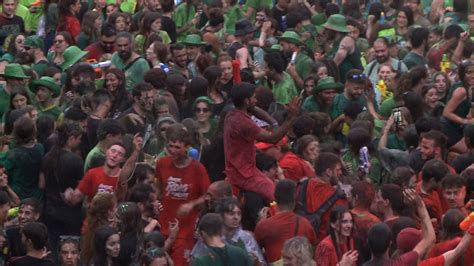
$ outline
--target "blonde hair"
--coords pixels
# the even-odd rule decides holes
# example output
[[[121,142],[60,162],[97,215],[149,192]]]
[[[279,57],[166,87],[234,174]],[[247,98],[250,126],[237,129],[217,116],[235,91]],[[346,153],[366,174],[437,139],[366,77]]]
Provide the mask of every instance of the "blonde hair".
[[[297,265],[304,266],[315,266],[316,264],[313,258],[313,254],[312,250],[311,245],[306,237],[297,236],[292,238],[285,241],[283,248],[283,253],[287,253],[292,255],[297,258]]]

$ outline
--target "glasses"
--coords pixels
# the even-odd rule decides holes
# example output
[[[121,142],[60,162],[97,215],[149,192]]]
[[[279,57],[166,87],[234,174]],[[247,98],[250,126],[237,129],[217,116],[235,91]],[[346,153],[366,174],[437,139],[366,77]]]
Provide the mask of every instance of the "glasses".
[[[209,112],[209,108],[197,108],[196,106],[195,111],[197,113],[205,113]]]
[[[66,40],[54,40],[54,44],[59,44],[64,42]]]
[[[349,79],[354,80],[364,79],[368,77],[366,75],[362,73],[363,74],[354,74],[351,76],[349,76]]]

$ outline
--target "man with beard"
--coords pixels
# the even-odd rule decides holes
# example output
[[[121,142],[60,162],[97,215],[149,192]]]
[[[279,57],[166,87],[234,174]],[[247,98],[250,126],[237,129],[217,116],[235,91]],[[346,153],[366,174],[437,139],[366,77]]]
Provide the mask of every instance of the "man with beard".
[[[38,36],[30,36],[25,39],[24,48],[25,52],[28,53],[29,58],[29,62],[32,63],[32,69],[41,77],[44,71],[48,65],[48,61],[44,53],[44,44],[42,39]]]
[[[148,83],[142,82],[137,84],[132,91],[133,105],[128,109],[123,112],[120,117],[122,123],[125,129],[126,133],[134,134],[139,133],[145,134],[145,131],[149,125],[150,125],[154,122],[152,113],[154,102],[154,95],[155,95],[153,86]],[[135,121],[139,121],[138,123]]]
[[[4,85],[0,85],[0,115],[4,115],[9,109],[10,103],[10,96],[13,90],[17,88],[23,88],[27,79],[30,77],[26,76],[21,65],[14,63],[12,64],[8,64],[5,66],[4,73],[0,74],[7,83]]]
[[[345,82],[345,75],[349,70],[354,69],[364,70],[360,58],[361,58],[360,51],[356,47],[355,40],[346,34],[350,32],[346,25],[346,19],[343,15],[335,14],[329,17],[326,23],[322,25],[324,28],[324,35],[326,38],[326,45],[332,45],[332,47],[327,54],[327,58],[332,59],[338,67],[342,82]]]
[[[286,70],[291,77],[294,81],[298,88],[302,89],[304,86],[304,80],[309,74],[311,70],[311,64],[313,63],[310,57],[305,54],[300,47],[303,45],[300,37],[296,32],[292,31],[286,31],[279,39],[280,45],[284,56],[289,59],[290,63]],[[294,53],[296,53],[296,58],[295,56],[294,61],[290,61]]]
[[[271,85],[272,91],[276,102],[284,105],[288,104],[290,100],[294,97],[298,95],[295,84],[290,75],[285,71],[284,72],[285,67],[283,59],[279,53],[268,53],[263,57],[266,63],[265,72]]]
[[[342,115],[347,106],[348,106],[352,103],[356,103],[370,111],[375,109],[372,101],[368,101],[372,98],[364,96],[367,89],[373,89],[368,87],[368,83],[366,75],[361,71],[357,69],[353,69],[346,73],[346,80],[343,93],[339,94],[334,98],[332,107],[331,114],[332,119],[335,119]]]
[[[198,69],[196,63],[197,59],[202,53],[202,48],[207,44],[204,42],[202,42],[202,39],[200,35],[196,34],[191,34],[185,37],[187,38],[182,42],[186,47],[187,58],[189,62],[187,66],[187,67],[190,71],[191,77],[195,77],[199,74]]]
[[[145,73],[150,69],[150,67],[146,59],[143,58],[133,50],[133,39],[132,35],[128,32],[120,32],[117,36],[115,43],[115,48],[116,52],[114,53],[111,60],[112,62],[112,66],[121,70],[125,72],[126,80],[126,90],[131,91],[135,86],[135,85],[143,81]]]
[[[230,183],[242,190],[254,192],[260,195],[265,201],[271,202],[274,198],[275,183],[256,168],[256,152],[255,141],[266,142],[275,144],[279,142],[292,127],[299,113],[299,98],[294,98],[289,102],[287,111],[288,115],[284,123],[279,127],[271,131],[260,128],[251,118],[251,113],[254,113],[256,104],[255,85],[244,82],[233,87],[231,93],[231,97],[236,109],[231,110],[226,117],[224,124],[224,145],[226,173]],[[259,115],[268,116],[266,111]]]
[[[373,47],[375,54],[375,59],[372,61],[365,67],[364,74],[366,74],[372,82],[374,84],[376,84],[378,80],[378,75],[379,69],[382,64],[387,64],[391,65],[394,70],[404,73],[408,70],[407,66],[400,60],[390,57],[389,52],[389,46],[388,41],[384,38],[379,38],[374,42]]]
[[[102,26],[100,39],[98,41],[91,44],[83,50],[90,52],[85,56],[87,60],[88,59],[94,59],[100,61],[101,57],[105,54],[112,53],[114,52],[114,46],[116,39],[116,29],[111,25],[106,23]]]
[[[415,28],[412,32],[410,36],[410,42],[412,46],[411,50],[403,59],[403,61],[409,70],[416,66],[422,66],[427,65],[427,61],[425,55],[429,48],[428,44],[429,30],[425,28]]]
[[[172,67],[169,72],[168,75],[175,74],[179,74],[183,75],[186,79],[190,79],[191,77],[191,71],[187,68],[188,60],[188,56],[186,48],[187,47],[182,44],[178,43],[179,44],[174,44],[170,46],[171,59],[173,63]]]
[[[307,112],[323,112],[329,114],[333,103],[333,101],[338,92],[343,88],[342,84],[335,81],[333,77],[328,76],[323,78],[319,79],[317,84],[311,91],[312,95],[306,98],[303,105],[303,109]]]

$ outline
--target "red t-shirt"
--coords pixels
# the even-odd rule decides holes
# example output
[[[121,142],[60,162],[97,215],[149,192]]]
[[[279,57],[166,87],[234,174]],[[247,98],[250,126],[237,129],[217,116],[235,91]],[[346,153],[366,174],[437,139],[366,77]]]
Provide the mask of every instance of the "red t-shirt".
[[[102,56],[102,55],[106,53],[101,46],[99,42],[95,42],[86,47],[84,50],[90,52],[84,57],[87,59],[94,59],[98,61],[99,61]],[[113,52],[114,51],[110,52],[113,53]]]
[[[315,212],[318,208],[330,198],[336,190],[334,187],[327,183],[323,182],[317,178],[311,178],[308,182],[306,197],[307,211],[311,212]],[[327,231],[329,220],[329,216],[331,211],[335,206],[339,205],[343,205],[347,206],[347,200],[343,199],[338,199],[329,210],[322,215],[321,220],[320,229],[317,233],[317,237],[318,243],[324,238],[328,235]]]
[[[315,251],[314,256],[315,262],[316,260],[316,265],[336,266],[340,260],[337,255],[336,249],[330,236],[327,236],[319,243]],[[352,240],[347,242],[343,244],[339,244],[338,246],[340,253],[339,253],[342,259],[342,255],[350,250],[355,250],[355,246]]]
[[[368,234],[369,229],[374,225],[380,222],[381,222],[379,218],[368,211],[357,211],[353,209],[351,211],[354,222],[354,224],[357,229],[357,236],[361,239],[366,239]]]
[[[265,256],[268,263],[272,263],[279,260],[281,258],[283,245],[285,241],[294,237],[295,236],[305,236],[313,246],[316,246],[316,235],[309,221],[305,218],[297,215],[293,212],[289,211],[282,211],[271,217],[259,221],[255,229],[255,238],[259,245],[261,247],[265,249]],[[298,230],[295,235],[297,218],[298,216]]]
[[[386,259],[376,264],[371,261],[370,261],[366,264],[371,265],[392,266],[416,266],[418,261],[418,257],[419,257],[418,253],[414,251],[410,251],[410,252],[405,253],[399,257],[394,259]]]
[[[178,218],[176,212],[181,205],[197,199],[205,194],[209,185],[209,178],[206,170],[200,162],[194,160],[187,166],[183,168],[177,168],[174,164],[171,156],[166,156],[157,161],[156,166],[156,177],[159,181],[161,185],[162,201],[164,209],[160,216],[159,221],[162,227],[162,232],[166,237],[169,234],[168,229],[169,222],[177,218],[179,222],[180,229],[177,238],[192,239],[198,212],[195,208],[188,216]]]
[[[59,23],[58,25],[57,32],[64,31],[66,31],[71,34],[72,40],[73,38],[73,43],[76,43],[76,39],[78,35],[79,35],[81,31],[80,24],[79,20],[74,16],[64,16],[64,21]]]
[[[430,194],[423,193],[421,189],[421,187],[422,181],[421,181],[417,183],[415,191],[420,195],[423,200],[430,215],[435,216],[431,218],[436,218],[439,224],[440,220],[441,222],[441,217],[444,212],[442,206],[441,202],[441,198],[437,191],[433,190]]]
[[[462,237],[456,237],[456,238],[449,240],[444,241],[436,244],[433,247],[430,251],[427,257],[430,258],[438,257],[447,252],[454,249],[459,243],[461,241]],[[474,241],[473,241],[466,251],[462,254],[462,258],[461,256],[453,265],[474,265],[474,260],[473,247]]]
[[[314,171],[310,166],[307,161],[306,161],[295,154],[291,152],[287,152],[279,161],[279,165],[282,169],[285,177],[293,180],[298,181],[304,177],[312,178],[317,176]]]
[[[256,137],[262,129],[258,127],[248,114],[237,109],[232,109],[225,118],[224,131],[225,170],[230,182],[234,185],[240,187],[251,178],[260,175],[264,175],[256,168],[256,149],[255,145]]]
[[[103,166],[95,168],[93,168],[87,171],[87,172],[80,182],[78,187],[81,192],[88,197],[88,201],[91,201],[94,196],[98,193],[113,193],[116,187],[118,178],[116,175],[115,177],[106,175]]]
[[[440,255],[440,256],[432,258],[427,259],[420,262],[419,265],[420,266],[444,266],[445,264],[445,259],[443,255]],[[462,264],[465,265],[473,265],[471,264]]]

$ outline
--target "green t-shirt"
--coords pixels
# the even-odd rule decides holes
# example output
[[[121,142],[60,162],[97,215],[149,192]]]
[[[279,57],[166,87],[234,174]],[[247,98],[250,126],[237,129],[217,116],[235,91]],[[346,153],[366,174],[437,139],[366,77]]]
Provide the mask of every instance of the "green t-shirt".
[[[243,18],[243,13],[239,5],[237,4],[228,9],[226,13],[224,15],[224,27],[227,33],[232,34],[236,33],[235,32],[235,26],[236,22]]]
[[[39,109],[39,110],[40,115],[48,115],[52,117],[60,124],[63,122],[64,118],[64,114],[61,109],[57,106],[55,105],[53,105],[49,107],[44,109]]]
[[[147,47],[145,47],[147,42],[147,38],[146,36],[142,34],[139,34],[135,36],[134,44],[135,50],[136,50],[138,54],[144,54],[146,51]],[[161,38],[163,40],[163,44],[167,45],[171,43],[171,40],[167,32],[165,31],[161,31],[161,29],[158,33],[158,34]]]
[[[92,148],[88,154],[87,155],[84,164],[84,172],[86,172],[90,169],[97,166],[91,164],[95,161],[105,158],[105,153],[100,149],[98,145],[96,145],[93,149]]]
[[[310,57],[305,54],[304,52],[300,51],[297,55],[295,59],[295,64],[296,70],[300,78],[304,80],[310,73],[311,71],[311,66],[313,62]]]
[[[44,155],[44,147],[40,144],[36,144],[30,148],[22,146],[18,146],[8,151],[4,162],[3,163],[5,168],[8,172],[8,183],[21,200],[30,197],[32,197],[41,200],[42,196],[41,190],[38,186],[39,177],[41,166],[41,162]]]
[[[355,100],[350,100],[345,97],[344,93],[342,93],[337,95],[334,99],[331,111],[331,115],[332,119],[334,119],[343,114],[344,110],[349,104],[349,103],[354,102],[359,104],[363,107],[367,107],[367,103],[365,97],[362,96]]]
[[[379,112],[379,114],[386,118],[390,117],[393,108],[397,106],[397,104],[393,96],[391,96],[382,102]]]
[[[416,66],[423,66],[427,64],[427,60],[423,57],[413,52],[409,52],[403,59],[403,63],[407,66],[408,70]]]
[[[302,107],[305,112],[320,112],[320,107],[314,95],[311,95],[305,99]]]
[[[90,39],[88,35],[81,31],[79,35],[78,34],[77,46],[82,49],[86,48],[87,46],[96,41],[96,38],[94,38]]]
[[[39,77],[43,76],[44,71],[48,66],[48,65],[46,61],[42,61],[32,65],[32,69],[37,73]]]
[[[298,95],[295,84],[293,80],[289,74],[285,72],[283,72],[283,78],[280,82],[276,83],[273,83],[272,91],[276,102],[283,104],[288,104],[292,98]]]
[[[403,139],[399,139],[396,134],[392,133],[388,134],[387,143],[386,147],[389,149],[395,149],[404,151],[407,149],[405,141]]]
[[[177,29],[181,28],[191,22],[191,21],[194,17],[196,13],[195,7],[193,6],[189,7],[189,10],[187,3],[183,2],[183,3],[177,6],[174,13],[173,18],[174,21]],[[179,42],[184,41],[184,40],[189,33],[190,32],[183,32],[179,34],[178,33],[177,40]]]
[[[225,245],[225,247],[221,248],[207,246],[207,250],[209,251],[207,255],[202,256],[198,257],[192,261],[191,266],[207,266],[211,265],[216,266],[252,266],[253,264],[248,255],[246,251],[241,248],[230,245]]]
[[[151,68],[148,63],[145,59],[140,57],[133,62],[127,66],[124,63],[117,53],[114,53],[111,60],[112,64],[119,69],[125,71],[126,81],[126,88],[129,93],[133,89],[135,85],[143,81],[145,73]]]
[[[369,173],[369,176],[372,181],[376,186],[380,185],[383,180],[382,173],[382,167],[378,158],[373,156],[369,156],[370,158],[369,160],[371,165]],[[357,174],[359,170],[360,160],[359,156],[355,156],[349,151],[347,151],[342,157],[342,161],[347,164],[350,165],[352,173],[356,175]]]

